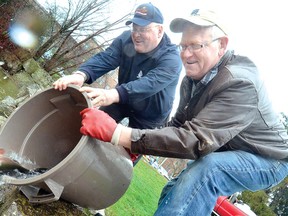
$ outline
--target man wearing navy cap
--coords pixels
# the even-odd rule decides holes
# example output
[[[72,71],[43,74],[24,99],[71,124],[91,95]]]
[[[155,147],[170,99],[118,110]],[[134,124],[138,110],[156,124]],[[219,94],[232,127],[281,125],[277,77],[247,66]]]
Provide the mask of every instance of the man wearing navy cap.
[[[53,84],[55,89],[64,90],[68,84],[72,84],[82,86],[84,82],[90,84],[103,75],[119,67],[118,83],[115,89],[100,89],[88,87],[82,87],[79,91],[87,92],[92,101],[93,105],[106,112],[118,122],[127,117],[129,118],[129,126],[141,129],[150,129],[159,127],[167,121],[172,108],[176,87],[182,67],[181,59],[176,45],[172,44],[169,38],[163,30],[163,17],[159,9],[150,3],[146,3],[138,6],[132,19],[126,22],[126,25],[131,25],[131,31],[126,31],[116,38],[108,48],[104,51],[95,55],[86,62],[80,66],[79,70],[75,72],[71,75],[60,78]],[[137,159],[137,155],[131,155],[133,161]]]
[[[130,25],[132,23],[142,26],[146,26],[150,24],[153,22],[161,24],[163,24],[163,17],[159,9],[150,3],[147,4],[143,4],[138,7],[137,8],[135,12],[134,17],[130,20],[126,22],[126,25]]]

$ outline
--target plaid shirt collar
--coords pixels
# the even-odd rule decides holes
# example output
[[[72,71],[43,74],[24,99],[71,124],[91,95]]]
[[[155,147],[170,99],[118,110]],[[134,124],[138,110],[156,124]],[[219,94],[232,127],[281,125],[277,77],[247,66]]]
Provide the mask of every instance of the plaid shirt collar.
[[[194,82],[193,80],[193,86],[194,86],[191,93],[191,97],[196,94],[205,86],[216,76],[218,72],[218,68],[221,63],[222,63],[223,59],[223,56],[218,63],[198,82]]]
[[[218,63],[199,81],[204,85],[206,85],[217,75],[218,71],[218,68],[221,63],[222,63],[223,59],[223,56]]]

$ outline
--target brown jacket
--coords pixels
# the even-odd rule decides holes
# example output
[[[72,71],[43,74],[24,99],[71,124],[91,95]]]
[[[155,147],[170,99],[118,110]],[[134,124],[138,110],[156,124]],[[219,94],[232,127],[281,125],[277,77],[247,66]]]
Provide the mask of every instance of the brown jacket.
[[[283,124],[280,120],[278,114],[274,112],[266,90],[261,80],[257,69],[253,62],[246,57],[235,55],[229,50],[225,55],[216,75],[202,90],[191,98],[191,93],[193,86],[193,82],[190,78],[186,77],[182,80],[180,92],[180,102],[176,114],[168,124],[168,126],[161,129],[153,130],[146,130],[132,129],[132,145],[131,149],[133,153],[137,153],[167,157],[196,159],[215,151],[238,150],[242,150],[277,159],[288,159],[288,136]]]

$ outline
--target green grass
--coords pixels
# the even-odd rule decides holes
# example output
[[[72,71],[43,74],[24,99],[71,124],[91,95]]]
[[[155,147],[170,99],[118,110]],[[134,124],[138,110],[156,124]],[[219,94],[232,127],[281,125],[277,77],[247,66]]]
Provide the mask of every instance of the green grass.
[[[162,190],[167,181],[163,176],[158,173],[158,172],[142,159],[141,159],[138,164],[134,167],[133,178],[129,187],[124,196],[119,199],[115,204],[105,210],[106,216],[142,216],[152,216],[156,210],[159,197]]]

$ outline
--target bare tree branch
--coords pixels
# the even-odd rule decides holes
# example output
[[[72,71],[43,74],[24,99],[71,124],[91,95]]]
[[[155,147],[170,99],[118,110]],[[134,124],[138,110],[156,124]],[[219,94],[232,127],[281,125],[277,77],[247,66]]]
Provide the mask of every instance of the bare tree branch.
[[[49,15],[51,16],[50,21],[51,28],[47,32],[47,36],[43,38],[43,43],[38,48],[34,56],[35,59],[43,59],[43,66],[47,71],[51,71],[70,61],[70,65],[76,64],[77,58],[87,58],[91,50],[101,50],[103,46],[105,46],[110,43],[111,39],[106,39],[109,32],[116,31],[124,27],[119,27],[120,24],[127,20],[131,12],[125,15],[112,22],[108,22],[109,16],[109,7],[114,0],[68,0],[68,5],[66,8],[57,6],[56,4],[49,5]],[[88,47],[94,44],[95,47]]]

